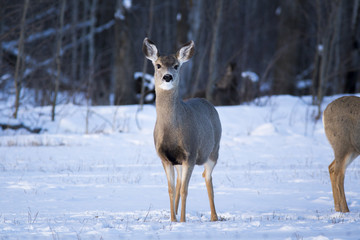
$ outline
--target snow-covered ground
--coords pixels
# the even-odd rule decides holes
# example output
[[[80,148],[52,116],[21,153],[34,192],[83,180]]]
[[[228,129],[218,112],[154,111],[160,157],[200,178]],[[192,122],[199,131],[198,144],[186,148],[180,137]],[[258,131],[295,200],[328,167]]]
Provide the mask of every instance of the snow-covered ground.
[[[264,97],[251,104],[228,107],[218,107],[223,129],[219,162],[213,172],[215,202],[220,221],[210,222],[210,209],[201,166],[196,167],[191,178],[187,203],[187,223],[173,223],[169,221],[169,201],[165,173],[154,149],[152,134],[156,116],[155,107],[150,104],[136,115],[138,106],[127,106],[87,107],[68,104],[58,106],[56,121],[50,122],[51,107],[20,107],[19,120],[27,125],[47,129],[41,135],[30,134],[25,131],[0,131],[0,239],[318,239],[360,239],[360,161],[356,159],[348,169],[345,180],[345,187],[350,213],[336,213],[334,209],[328,167],[333,158],[333,152],[325,137],[322,122],[312,120],[316,112],[316,107],[310,105],[311,97],[298,98],[287,96]],[[14,122],[9,117],[12,111],[5,104],[1,109],[0,123]],[[325,98],[323,109],[332,100],[337,97]],[[87,114],[89,134],[85,134]]]

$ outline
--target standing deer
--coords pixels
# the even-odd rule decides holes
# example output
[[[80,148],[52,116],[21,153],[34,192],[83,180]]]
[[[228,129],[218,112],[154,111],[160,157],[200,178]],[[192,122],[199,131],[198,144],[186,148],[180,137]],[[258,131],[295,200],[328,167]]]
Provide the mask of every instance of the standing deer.
[[[348,206],[346,200],[344,188],[344,178],[346,169],[351,163],[360,153],[360,98],[353,96],[346,96],[335,100],[328,105],[324,112],[323,121],[326,135],[334,151],[335,159],[329,166],[329,170],[335,207],[335,211],[345,212],[349,212]]]
[[[211,221],[217,221],[218,219],[215,208],[213,187],[212,180],[212,171],[217,162],[221,135],[221,125],[218,114],[214,106],[204,99],[191,99],[187,101],[182,101],[179,95],[180,68],[182,64],[189,60],[194,55],[194,42],[190,41],[178,50],[175,55],[160,56],[155,44],[146,37],[143,42],[143,51],[146,57],[153,62],[155,71],[154,75],[155,81],[156,103],[156,109],[157,117],[154,132],[154,142],[157,153],[161,159],[167,177],[170,202],[171,221],[177,221],[176,216],[178,208],[180,196],[181,196],[181,213],[180,222],[186,222],[186,200],[188,192],[188,186],[191,175],[195,165],[204,165],[204,169],[203,176],[205,179],[211,210]],[[177,181],[175,190],[175,180],[174,165],[177,171]]]

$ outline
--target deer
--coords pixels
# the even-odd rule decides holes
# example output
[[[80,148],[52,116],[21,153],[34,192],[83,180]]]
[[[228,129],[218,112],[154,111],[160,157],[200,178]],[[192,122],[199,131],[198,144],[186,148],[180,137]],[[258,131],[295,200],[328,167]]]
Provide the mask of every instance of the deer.
[[[328,105],[324,111],[323,116],[323,122],[326,136],[334,152],[335,160],[328,166],[330,177],[335,208],[335,211],[340,212],[349,212],[349,209],[346,200],[344,188],[344,181],[346,169],[360,153],[360,98],[355,96],[345,96],[335,100]]]
[[[186,201],[188,193],[189,182],[195,165],[204,165],[204,171],[202,175],[205,179],[211,211],[211,221],[217,221],[218,217],[216,212],[214,200],[214,193],[212,181],[212,173],[218,159],[220,142],[222,129],[218,113],[214,106],[205,99],[195,98],[184,101],[180,98],[179,92],[180,72],[182,64],[188,61],[194,55],[194,42],[191,41],[183,45],[175,54],[162,56],[153,42],[146,37],[143,42],[143,54],[153,63],[154,69],[154,75],[156,99],[155,101],[156,111],[156,121],[153,134],[155,147],[157,154],[161,160],[167,178],[170,203],[170,213],[172,222],[176,222],[180,198],[181,196],[181,211],[180,222],[186,222]],[[177,173],[176,186],[175,188],[175,168]]]
[[[239,98],[238,87],[238,80],[235,74],[235,68],[236,64],[232,62],[227,65],[225,72],[221,78],[214,84],[213,89],[213,99],[212,101],[214,105],[234,105],[239,104],[240,100]],[[198,91],[197,91],[192,94],[193,97],[197,97],[204,98],[206,97],[206,89],[202,89]]]

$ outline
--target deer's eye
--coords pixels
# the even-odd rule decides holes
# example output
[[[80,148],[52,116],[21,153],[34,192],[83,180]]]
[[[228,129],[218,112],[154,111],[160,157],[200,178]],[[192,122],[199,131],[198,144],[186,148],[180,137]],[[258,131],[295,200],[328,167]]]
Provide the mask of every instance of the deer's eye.
[[[161,65],[160,64],[156,64],[157,69],[160,69],[161,67]]]
[[[175,65],[174,68],[176,71],[178,69],[179,65]]]

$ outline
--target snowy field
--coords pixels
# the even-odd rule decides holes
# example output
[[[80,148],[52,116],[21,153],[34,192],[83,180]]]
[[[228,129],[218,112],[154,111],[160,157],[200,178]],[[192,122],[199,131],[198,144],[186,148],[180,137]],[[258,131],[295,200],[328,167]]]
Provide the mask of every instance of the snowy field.
[[[322,122],[312,120],[316,112],[316,107],[310,105],[311,97],[298,98],[287,96],[265,97],[247,105],[218,108],[223,127],[219,161],[213,172],[215,202],[220,221],[210,222],[210,209],[201,166],[196,167],[191,178],[187,203],[187,223],[173,223],[169,221],[169,202],[166,177],[160,161],[154,149],[152,134],[156,116],[155,107],[149,104],[135,117],[138,106],[119,106],[95,107],[77,106],[69,104],[58,106],[56,122],[50,122],[51,107],[33,108],[29,106],[21,106],[19,115],[20,121],[33,127],[40,127],[47,130],[38,135],[29,133],[25,130],[15,131],[0,131],[0,239],[317,239],[360,239],[360,162],[358,158],[348,169],[345,180],[345,187],[350,213],[336,213],[334,209],[328,167],[333,158],[333,152],[325,137]],[[1,108],[0,123],[15,122],[9,118],[12,110],[4,104]],[[337,97],[325,98],[323,109],[332,100]],[[89,134],[85,134],[88,111]]]

